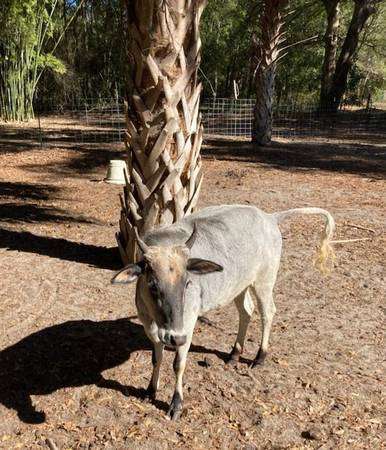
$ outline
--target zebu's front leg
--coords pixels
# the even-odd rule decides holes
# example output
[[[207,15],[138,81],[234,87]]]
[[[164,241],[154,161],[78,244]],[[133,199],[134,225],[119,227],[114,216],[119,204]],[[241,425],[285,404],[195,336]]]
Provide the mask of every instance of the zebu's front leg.
[[[175,389],[170,406],[168,412],[168,416],[173,420],[177,420],[180,416],[182,412],[183,408],[183,376],[186,364],[187,356],[191,344],[192,336],[193,335],[189,335],[185,344],[182,346],[176,348],[176,353],[173,365],[176,381]]]
[[[136,303],[138,315],[139,318],[144,327],[144,330],[153,345],[152,354],[152,363],[153,369],[151,378],[146,393],[148,397],[154,399],[159,386],[159,382],[160,370],[163,357],[164,345],[159,339],[158,332],[158,327],[148,314],[145,305],[144,301],[141,295],[142,290],[138,289],[141,283],[138,283],[136,294]]]
[[[158,389],[159,385],[159,378],[161,365],[163,357],[164,345],[161,343],[154,343],[152,354],[152,360],[153,370],[150,382],[146,392],[148,397],[155,400],[156,393]]]

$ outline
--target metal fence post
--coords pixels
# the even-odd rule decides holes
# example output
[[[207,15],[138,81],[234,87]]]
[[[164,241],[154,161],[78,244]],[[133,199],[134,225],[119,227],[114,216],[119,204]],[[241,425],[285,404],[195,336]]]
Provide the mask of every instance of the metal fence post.
[[[41,126],[40,113],[38,112],[37,116],[39,132],[39,139],[41,149],[43,147],[43,143],[42,132]]]
[[[121,137],[120,119],[120,111],[119,98],[117,90],[116,91],[115,99],[116,101],[116,114],[118,129],[118,136],[119,142],[121,142],[122,136]]]
[[[85,112],[86,126],[86,130],[87,132],[88,124],[88,115],[87,100],[86,100],[84,104]],[[84,143],[83,128],[82,130],[82,143]]]

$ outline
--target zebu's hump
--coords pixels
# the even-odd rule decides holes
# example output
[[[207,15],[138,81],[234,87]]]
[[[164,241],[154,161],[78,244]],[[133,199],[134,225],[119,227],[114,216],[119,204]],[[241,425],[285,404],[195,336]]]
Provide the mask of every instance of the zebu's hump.
[[[270,216],[255,207],[246,205],[220,205],[206,208],[194,213],[178,222],[169,226],[153,230],[145,235],[145,240],[148,245],[158,245],[162,246],[175,245],[181,245],[188,239],[193,230],[194,223],[196,224],[199,238],[205,236],[209,239],[217,241],[230,240],[234,238],[240,237],[240,233],[256,233],[258,229],[264,221],[270,221]]]

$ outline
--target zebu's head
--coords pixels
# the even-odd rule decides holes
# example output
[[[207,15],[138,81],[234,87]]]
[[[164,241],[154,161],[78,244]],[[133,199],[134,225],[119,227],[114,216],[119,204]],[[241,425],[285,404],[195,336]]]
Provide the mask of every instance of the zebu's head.
[[[145,303],[148,313],[157,324],[158,328],[159,339],[166,345],[177,346],[183,345],[186,341],[186,336],[184,320],[184,313],[186,309],[187,290],[192,281],[190,274],[201,275],[224,270],[221,266],[213,262],[197,258],[190,258],[190,251],[196,238],[197,232],[195,225],[193,232],[184,245],[170,246],[149,246],[137,236],[137,240],[143,256],[138,263],[126,266],[113,277],[112,283],[130,283],[136,281],[141,275],[141,281],[136,289],[142,289],[141,296]]]

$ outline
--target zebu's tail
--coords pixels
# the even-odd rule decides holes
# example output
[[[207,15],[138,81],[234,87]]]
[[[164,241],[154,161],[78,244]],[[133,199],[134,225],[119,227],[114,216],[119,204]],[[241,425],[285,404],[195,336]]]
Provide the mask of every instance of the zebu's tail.
[[[325,273],[329,272],[331,265],[335,258],[335,255],[331,243],[332,236],[335,229],[335,222],[331,214],[327,211],[323,209],[314,207],[306,207],[302,208],[297,208],[272,214],[278,223],[291,216],[297,214],[320,214],[324,216],[326,220],[326,224],[321,239],[320,249],[315,261],[315,262],[321,272]]]

